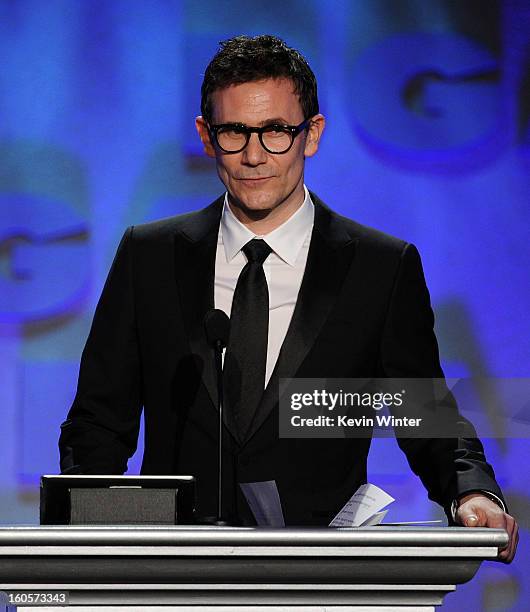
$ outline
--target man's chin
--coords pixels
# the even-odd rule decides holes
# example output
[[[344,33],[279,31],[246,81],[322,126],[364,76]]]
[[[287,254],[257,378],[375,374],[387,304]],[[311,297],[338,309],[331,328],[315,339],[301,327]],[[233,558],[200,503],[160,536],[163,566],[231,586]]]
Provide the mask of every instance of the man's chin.
[[[230,195],[230,204],[234,207],[238,208],[248,216],[257,219],[264,218],[270,214],[274,207],[271,198],[239,197]]]

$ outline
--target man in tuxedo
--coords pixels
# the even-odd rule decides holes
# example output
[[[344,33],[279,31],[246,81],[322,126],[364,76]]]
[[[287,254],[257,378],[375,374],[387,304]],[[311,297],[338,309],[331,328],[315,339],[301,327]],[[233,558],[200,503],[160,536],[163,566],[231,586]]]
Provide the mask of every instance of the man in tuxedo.
[[[213,356],[205,335],[204,316],[214,306],[231,315],[231,332],[224,360],[225,404],[224,458],[225,516],[236,516],[241,524],[254,524],[238,483],[276,480],[287,525],[326,525],[367,477],[366,462],[370,439],[282,439],[278,433],[279,378],[442,378],[430,301],[416,247],[336,214],[304,186],[304,159],[316,154],[326,121],[319,111],[315,76],[303,57],[274,36],[238,37],[225,42],[207,67],[202,87],[201,115],[195,122],[206,154],[214,159],[226,193],[205,209],[126,230],[104,288],[82,358],[77,394],[61,432],[60,444],[62,473],[123,473],[136,447],[142,406],[146,422],[142,474],[193,474],[197,479],[197,514],[215,515],[217,464],[217,396]],[[397,440],[433,500],[444,506],[451,521],[469,526],[482,525],[508,529],[510,546],[499,554],[502,560],[512,560],[517,542],[517,524],[509,514],[480,441],[474,437],[437,439],[401,438]]]

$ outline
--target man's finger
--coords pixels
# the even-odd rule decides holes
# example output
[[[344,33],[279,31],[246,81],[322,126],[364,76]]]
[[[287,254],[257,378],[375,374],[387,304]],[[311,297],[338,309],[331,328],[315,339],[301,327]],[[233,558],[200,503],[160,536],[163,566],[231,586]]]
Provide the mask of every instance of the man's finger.
[[[518,526],[514,518],[509,515],[506,515],[506,526],[505,528],[509,536],[509,542],[507,547],[503,550],[499,552],[498,556],[498,560],[506,563],[510,563],[513,559],[515,555],[516,550],[519,539]]]
[[[464,504],[459,510],[457,515],[462,525],[468,527],[483,527],[487,525],[487,517],[485,513],[469,505],[466,507]]]
[[[510,545],[508,548],[508,553],[506,557],[506,562],[508,563],[512,561],[515,555],[516,548],[518,539],[518,533],[514,531],[514,532],[510,540]]]

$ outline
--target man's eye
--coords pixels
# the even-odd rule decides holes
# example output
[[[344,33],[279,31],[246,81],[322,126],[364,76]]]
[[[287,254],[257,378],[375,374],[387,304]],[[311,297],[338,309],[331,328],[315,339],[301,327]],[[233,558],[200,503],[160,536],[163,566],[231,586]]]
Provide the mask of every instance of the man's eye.
[[[283,126],[277,125],[271,125],[266,128],[266,133],[274,135],[283,135],[287,133],[287,131]]]
[[[240,139],[246,137],[246,132],[244,127],[236,126],[227,127],[223,128],[218,131],[218,137],[224,140],[228,138],[229,139]]]

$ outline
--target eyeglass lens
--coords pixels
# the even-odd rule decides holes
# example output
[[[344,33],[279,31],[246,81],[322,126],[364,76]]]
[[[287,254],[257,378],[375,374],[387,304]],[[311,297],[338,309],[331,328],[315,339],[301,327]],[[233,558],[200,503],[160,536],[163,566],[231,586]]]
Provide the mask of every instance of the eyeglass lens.
[[[265,148],[272,152],[280,153],[286,151],[291,146],[292,140],[292,136],[291,132],[280,127],[273,127],[262,132],[261,137],[261,141]],[[219,146],[226,151],[233,152],[238,151],[244,148],[247,142],[248,135],[245,130],[236,128],[224,128],[217,131],[217,138]]]

